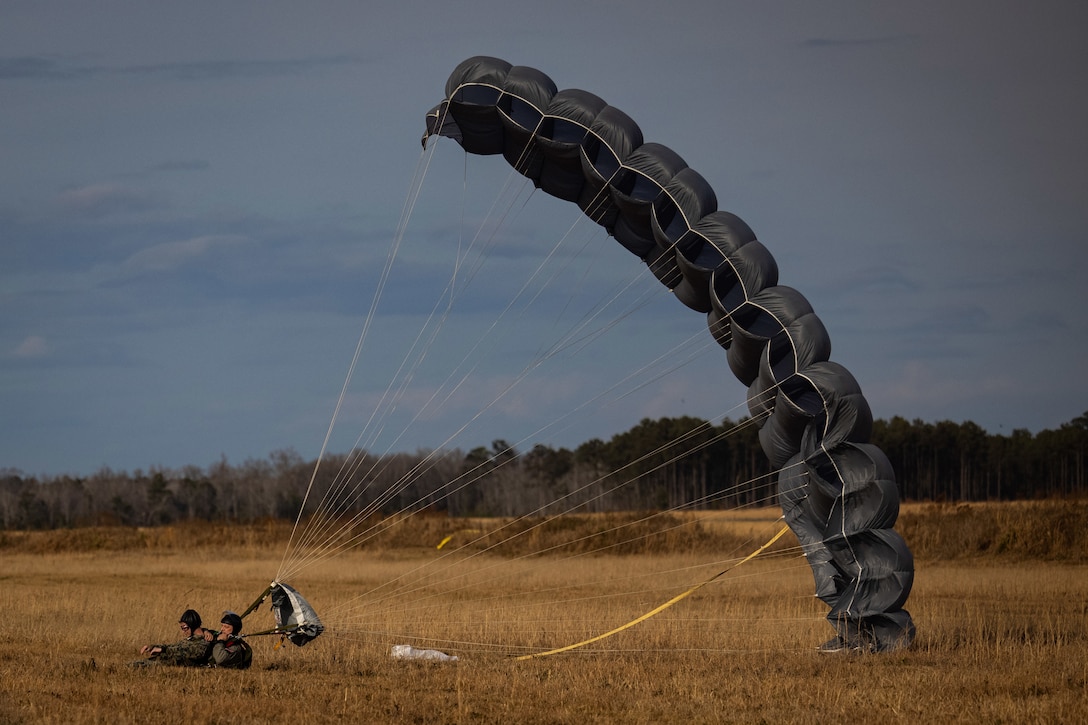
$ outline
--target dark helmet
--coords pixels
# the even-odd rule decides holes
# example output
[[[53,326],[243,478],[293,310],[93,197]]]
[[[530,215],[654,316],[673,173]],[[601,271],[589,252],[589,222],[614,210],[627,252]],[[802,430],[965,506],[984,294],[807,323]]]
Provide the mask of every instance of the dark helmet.
[[[232,611],[225,611],[221,623],[231,624],[234,635],[240,635],[242,628],[242,620],[239,615]]]
[[[192,609],[188,609],[180,616],[179,623],[187,625],[191,632],[201,627],[202,621],[199,613]]]

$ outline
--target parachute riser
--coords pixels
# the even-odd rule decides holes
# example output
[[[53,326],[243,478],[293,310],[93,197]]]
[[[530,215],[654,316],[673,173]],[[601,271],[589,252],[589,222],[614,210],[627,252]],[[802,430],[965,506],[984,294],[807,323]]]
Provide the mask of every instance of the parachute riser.
[[[278,627],[262,631],[250,633],[241,636],[246,638],[253,637],[279,634],[282,635],[287,635],[296,631],[306,625],[302,624],[298,624],[287,627]]]
[[[270,594],[272,589],[276,584],[276,582],[272,582],[240,616],[243,619],[249,614],[256,610],[265,600]]]

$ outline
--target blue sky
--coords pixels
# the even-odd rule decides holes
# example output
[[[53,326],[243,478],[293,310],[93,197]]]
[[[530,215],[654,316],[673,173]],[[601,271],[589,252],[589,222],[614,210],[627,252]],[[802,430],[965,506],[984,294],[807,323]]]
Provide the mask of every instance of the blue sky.
[[[837,359],[858,377],[877,417],[972,420],[994,432],[1055,427],[1088,410],[1084,229],[1088,228],[1088,105],[1081,75],[1088,64],[1088,8],[1079,2],[921,2],[898,6],[858,2],[580,2],[548,3],[5,2],[0,18],[0,468],[52,474],[240,461],[290,447],[310,458],[319,451],[420,157],[424,114],[441,99],[448,74],[465,57],[484,53],[545,70],[560,86],[590,89],[639,121],[647,139],[669,145],[715,186],[720,206],[743,217],[777,258],[783,283],[803,291],[829,330]],[[465,295],[373,445],[398,451],[441,446],[518,372],[563,310],[639,273],[639,264],[602,235],[579,229],[591,251],[570,263],[550,297],[506,320],[511,329],[475,363],[474,377],[441,406],[423,407],[431,391],[496,315],[509,282],[529,273],[578,215],[537,194],[510,222],[473,295]],[[534,433],[646,360],[706,345],[705,322],[661,291],[593,350],[571,359],[554,359],[449,442],[467,449],[494,439],[567,445],[625,430],[646,415],[740,416],[745,393],[715,348],[609,407],[578,413],[544,434]],[[462,217],[480,215],[506,172],[500,159],[470,159],[445,140],[435,151],[394,271],[365,344],[332,449],[349,447],[448,279]]]

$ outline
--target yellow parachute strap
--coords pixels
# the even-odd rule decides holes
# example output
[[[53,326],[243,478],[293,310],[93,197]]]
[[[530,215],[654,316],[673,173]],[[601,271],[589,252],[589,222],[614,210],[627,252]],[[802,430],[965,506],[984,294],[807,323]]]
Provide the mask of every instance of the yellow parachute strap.
[[[759,548],[737,563],[683,592],[648,612],[629,622],[604,633],[580,642],[551,650],[519,656],[515,659],[520,661],[562,653],[602,640],[636,625],[652,617],[684,599],[701,588],[714,581],[730,571],[754,558],[771,546],[789,530],[789,526],[783,526],[778,532]]]
[[[481,529],[461,529],[443,538],[440,543],[436,546],[436,550],[440,550],[458,534],[476,534],[481,533]]]

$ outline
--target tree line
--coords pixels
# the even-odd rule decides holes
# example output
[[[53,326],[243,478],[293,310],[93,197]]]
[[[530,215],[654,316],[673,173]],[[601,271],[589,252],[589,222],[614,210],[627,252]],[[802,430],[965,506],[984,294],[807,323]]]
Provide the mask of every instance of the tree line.
[[[295,519],[313,478],[311,501],[321,501],[329,491],[336,498],[339,471],[356,471],[350,489],[356,492],[343,513],[373,510],[386,514],[426,509],[451,515],[501,516],[679,508],[726,508],[775,503],[776,481],[758,441],[758,426],[748,419],[717,424],[689,416],[654,420],[648,419],[606,441],[591,439],[572,450],[539,444],[522,453],[502,439],[470,450],[428,451],[375,456],[363,450],[326,458],[319,469],[293,451],[276,451],[266,458],[231,464],[224,458],[210,466],[123,472],[104,468],[89,476],[30,477],[16,470],[0,469],[0,529],[15,530],[114,524],[149,527],[189,520]],[[1088,412],[1057,428],[1033,434],[1020,428],[1007,435],[989,433],[974,423],[908,421],[900,417],[875,421],[872,439],[891,459],[903,500],[948,502],[1082,496],[1088,493],[1085,458],[1088,447]]]

